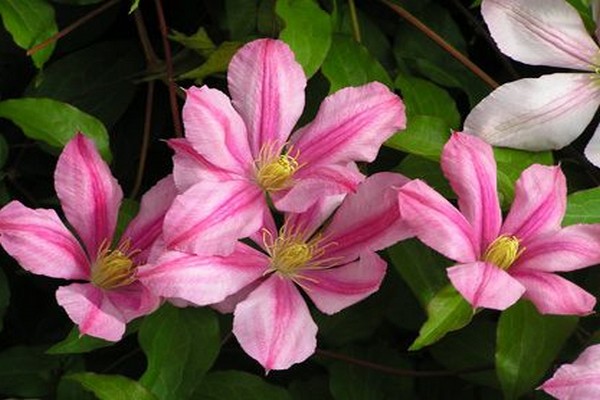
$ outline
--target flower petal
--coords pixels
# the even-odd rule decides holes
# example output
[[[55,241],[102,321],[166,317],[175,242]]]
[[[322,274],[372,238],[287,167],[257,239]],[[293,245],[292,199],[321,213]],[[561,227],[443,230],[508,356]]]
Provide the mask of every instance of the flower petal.
[[[335,196],[329,196],[322,199],[316,203],[304,212],[298,213],[285,213],[285,224],[286,228],[292,231],[301,233],[304,238],[310,238],[325,221],[329,218],[342,202],[345,197],[344,195],[339,195]]]
[[[526,289],[524,297],[532,301],[540,313],[545,314],[572,315],[587,315],[592,312],[596,302],[595,297],[578,286],[563,278],[555,274],[522,269],[513,272],[513,277],[519,281]]]
[[[126,323],[138,317],[149,314],[158,308],[161,303],[161,299],[150,291],[148,288],[138,281],[128,285],[105,291],[104,294],[124,318]]]
[[[401,99],[378,81],[358,87],[350,87],[344,88],[327,97],[322,103],[314,121],[294,133],[291,139],[294,151],[299,153],[297,158],[299,163],[305,165],[305,169],[318,168],[324,164],[343,164],[355,161],[373,161],[384,141],[398,131],[406,127],[405,107]]]
[[[547,393],[561,400],[591,400],[600,398],[600,345],[594,345],[589,347],[571,364],[564,364],[554,373],[553,377],[542,384],[539,389],[543,390]]]
[[[414,235],[405,222],[401,220],[398,205],[397,189],[409,181],[401,174],[382,172],[373,175],[362,183],[355,194],[349,194],[333,217],[331,222],[323,232],[323,238],[329,243],[336,243],[327,249],[323,257],[328,258],[339,258],[339,265],[355,260],[359,255],[369,251],[378,251],[390,246],[395,243]]]
[[[125,318],[105,294],[104,291],[91,284],[80,284],[76,283],[67,286],[63,286],[58,289],[56,293],[56,297],[59,305],[63,307],[73,322],[78,325],[80,333],[104,339],[110,341],[119,341],[125,332]]]
[[[175,183],[179,192],[182,193],[201,180],[219,181],[239,179],[238,175],[224,170],[215,166],[195,151],[187,139],[169,139],[168,144],[175,153],[173,157],[173,172]]]
[[[16,259],[22,268],[35,274],[66,279],[80,279],[84,280],[89,278],[90,268],[88,259],[80,244],[70,231],[65,227],[56,214],[54,210],[36,209],[29,209],[17,201],[12,201],[0,210],[0,243],[4,248],[6,252]]]
[[[186,138],[196,151],[214,165],[243,176],[247,175],[252,170],[253,161],[248,142],[248,137],[244,123],[239,115],[234,109],[228,97],[221,91],[204,86],[200,88],[192,87],[186,91],[186,100],[182,112]]]
[[[163,230],[163,234],[168,248],[200,255],[227,255],[233,251],[237,239],[249,236],[259,230],[263,221],[263,213],[268,212],[263,193],[258,187],[247,181],[235,181],[215,182],[203,181],[194,185],[183,194],[176,197],[171,208],[166,214]]]
[[[555,149],[560,149],[573,141],[588,125],[600,104],[600,87],[594,74],[557,73],[536,78],[527,78],[505,84],[496,89],[476,106],[467,117],[464,124],[464,131],[480,137],[492,145],[535,151]]]
[[[267,269],[270,261],[267,256],[239,242],[234,252],[225,257],[213,256],[199,256],[173,251],[165,252],[155,263],[139,267],[137,274],[138,279],[154,293],[159,296],[167,298],[179,298],[201,306],[222,301],[228,296],[234,294],[252,282],[260,278]]]
[[[453,134],[443,149],[441,157],[441,165],[444,173],[458,197],[458,202],[461,212],[470,223],[473,228],[475,238],[479,244],[479,253],[483,253],[488,246],[498,235],[502,220],[497,191],[496,172],[496,164],[491,146],[476,137],[457,132]]]
[[[447,269],[447,273],[450,280],[453,285],[461,294],[474,308],[481,307],[499,310],[503,310],[509,307],[513,304],[522,296],[525,291],[525,287],[505,271],[489,263],[483,262],[474,262],[476,263],[462,264]]]
[[[131,221],[122,235],[121,242],[125,240],[130,240],[132,249],[140,250],[141,252],[135,257],[138,264],[145,262],[147,258],[147,254],[154,243],[162,233],[162,227],[164,218],[176,195],[177,191],[172,175],[168,175],[146,192],[142,198],[140,209],[136,217]]]
[[[516,60],[525,63],[533,65],[543,65],[593,71],[595,59],[599,50],[597,46],[588,33],[578,12],[567,1],[561,0],[483,0],[481,8],[482,14],[491,34],[501,51]]]
[[[579,224],[566,227],[556,232],[534,238],[528,243],[524,252],[510,269],[515,271],[523,268],[531,270],[551,272],[558,271],[572,271],[600,263],[600,225],[596,224],[590,225]]]
[[[254,157],[257,157],[262,146],[270,143],[275,149],[283,146],[301,114],[303,110],[305,100],[304,91],[306,84],[306,78],[301,67],[296,61],[293,53],[287,44],[279,40],[267,39],[259,39],[244,45],[232,58],[228,71],[228,83],[233,105],[246,123],[250,148]]]
[[[413,180],[400,188],[398,192],[398,198],[401,218],[405,221],[416,236],[427,245],[450,259],[463,263],[476,261],[480,255],[473,229],[469,223],[458,210],[436,191],[420,180]]]
[[[597,167],[600,167],[600,124],[596,128],[594,133],[587,145],[584,151],[585,156],[591,163]]]
[[[282,192],[275,192],[272,196],[275,206],[278,210],[283,211],[297,213],[302,213],[321,199],[325,199],[332,196],[336,198],[341,195],[355,191],[359,183],[365,179],[364,175],[359,171],[353,162],[346,166],[340,165],[326,165],[322,166],[318,169],[312,169],[309,173],[299,174],[295,179],[294,185],[288,191]],[[331,199],[325,201],[330,203]]]
[[[387,266],[386,262],[374,252],[362,254],[359,260],[339,267],[321,270],[312,270],[302,271],[302,277],[301,282],[306,294],[311,298],[319,310],[327,314],[333,314],[364,299],[378,290],[384,277]]]
[[[234,314],[233,332],[244,351],[262,365],[267,371],[287,369],[292,365],[303,361],[315,352],[317,327],[312,318],[304,300],[293,284],[289,281],[275,274],[264,282],[236,307]]]
[[[75,229],[84,243],[90,257],[94,258],[102,243],[111,243],[116,225],[119,207],[123,194],[118,182],[112,175],[108,166],[101,158],[92,140],[78,133],[66,145],[58,160],[54,174],[56,191],[65,214],[69,222]]]
[[[546,166],[535,164],[524,170],[515,185],[515,197],[511,208],[501,229],[501,234],[517,236],[524,246],[528,247],[528,241],[533,237],[558,230],[565,213],[567,189],[565,177],[559,166]]]

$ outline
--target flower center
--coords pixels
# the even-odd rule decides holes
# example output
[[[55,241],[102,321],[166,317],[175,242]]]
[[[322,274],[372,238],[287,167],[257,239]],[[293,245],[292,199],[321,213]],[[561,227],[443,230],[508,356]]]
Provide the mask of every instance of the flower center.
[[[275,270],[288,277],[293,277],[300,270],[309,263],[315,254],[316,249],[315,244],[305,243],[300,236],[280,234],[271,244],[267,246],[268,251],[271,257],[271,269]]]
[[[291,147],[285,154],[280,154],[280,149],[275,149],[273,145],[268,144],[262,147],[258,158],[255,162],[255,174],[258,185],[264,190],[268,192],[274,192],[288,187],[292,181],[292,177],[296,170],[300,168],[296,158],[290,155]]]
[[[504,270],[507,270],[519,257],[526,248],[520,246],[519,240],[514,236],[510,236],[502,235],[493,241],[488,247],[483,257],[484,261],[491,263]]]
[[[99,251],[95,262],[92,267],[91,276],[92,283],[101,288],[106,289],[113,289],[119,287],[128,285],[132,283],[136,280],[134,274],[136,266],[131,257],[139,251],[129,251],[130,246],[129,242],[125,242],[114,250],[110,250],[107,245],[102,245]]]

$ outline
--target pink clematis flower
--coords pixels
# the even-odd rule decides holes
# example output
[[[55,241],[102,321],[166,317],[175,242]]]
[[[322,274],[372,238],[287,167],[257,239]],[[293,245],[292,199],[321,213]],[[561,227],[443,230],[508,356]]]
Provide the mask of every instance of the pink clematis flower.
[[[536,78],[522,79],[502,85],[477,105],[466,118],[463,131],[479,136],[493,145],[536,151],[562,148],[576,139],[591,121],[600,103],[600,48],[588,33],[577,11],[564,0],[483,0],[481,10],[492,36],[503,53],[518,61],[533,65],[543,65],[576,70],[581,72],[554,73]],[[595,166],[600,166],[600,127],[596,131],[585,150],[585,155]]]
[[[92,141],[81,134],[77,134],[65,147],[58,160],[55,172],[55,187],[68,223],[73,227],[75,234],[71,232],[59,218],[54,210],[44,209],[31,209],[16,201],[12,201],[0,210],[0,244],[26,270],[36,274],[57,278],[86,282],[61,286],[56,293],[57,301],[78,326],[80,333],[112,341],[118,341],[123,335],[128,321],[151,312],[159,305],[159,299],[136,279],[136,266],[146,261],[151,247],[159,236],[164,216],[174,197],[176,190],[171,176],[160,181],[143,196],[139,213],[129,224],[119,241],[113,247],[113,238],[122,194],[122,190],[99,154]]]
[[[594,345],[589,347],[571,364],[562,365],[551,378],[538,388],[560,400],[595,400],[600,398],[600,345]]]
[[[380,173],[374,175],[361,184],[356,192],[348,196],[325,227],[318,229],[330,217],[340,199],[321,200],[304,213],[286,215],[284,226],[278,232],[270,215],[265,218],[263,232],[252,237],[262,252],[238,241],[234,252],[227,256],[200,256],[173,251],[167,252],[154,263],[139,267],[139,279],[157,295],[198,305],[204,305],[222,302],[235,304],[233,332],[243,349],[267,370],[288,368],[293,364],[303,361],[315,352],[317,327],[299,290],[303,290],[319,310],[327,314],[333,314],[367,297],[378,289],[385,273],[386,264],[375,252],[409,236],[410,232],[400,220],[394,186],[400,186],[408,180],[402,176],[391,173]]]
[[[594,296],[553,272],[570,271],[600,263],[600,224],[560,226],[566,207],[566,179],[559,167],[532,165],[522,173],[516,184],[514,203],[503,223],[496,188],[496,166],[491,146],[476,137],[455,132],[442,151],[441,166],[458,198],[459,211],[443,197],[422,181],[416,180],[406,184],[399,191],[400,214],[422,242],[460,264],[447,269],[449,280],[472,306],[504,310],[513,304],[522,296],[532,301],[541,313],[586,315],[592,311],[596,301]]]
[[[352,192],[364,178],[354,163],[358,161],[372,161],[384,141],[397,131],[405,128],[405,114],[402,100],[382,84],[376,82],[361,86],[342,89],[324,99],[315,120],[290,135],[303,110],[306,78],[289,47],[282,40],[260,39],[247,44],[235,54],[228,68],[228,83],[231,100],[221,91],[204,86],[188,88],[183,113],[185,139],[174,140],[170,143],[175,151],[174,164],[175,181],[181,193],[165,221],[164,232],[167,247],[197,253],[225,255],[233,251],[235,240],[253,234],[260,228],[264,214],[269,212],[265,194],[269,195],[278,210],[302,213],[321,198]]]

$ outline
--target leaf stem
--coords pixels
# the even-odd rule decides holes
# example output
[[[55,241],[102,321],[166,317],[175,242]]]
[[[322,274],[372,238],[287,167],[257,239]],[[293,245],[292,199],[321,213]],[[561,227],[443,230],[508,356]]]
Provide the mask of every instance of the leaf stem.
[[[80,18],[71,24],[47,39],[31,48],[26,52],[27,56],[30,56],[45,48],[71,32],[88,21],[99,15],[111,7],[119,2],[121,0],[110,0],[94,10]]]
[[[354,1],[355,0],[348,0],[349,9],[352,23],[353,35],[356,42],[361,43],[361,33],[356,8]]]
[[[145,113],[143,133],[142,143],[140,151],[140,155],[136,177],[134,185],[130,195],[132,199],[136,198],[141,188],[144,173],[150,138],[153,106],[155,81],[149,81],[147,85],[147,93],[145,109]]]
[[[379,0],[408,22],[423,33],[467,68],[493,89],[497,88],[500,85],[486,73],[435,32],[428,27],[402,7],[387,0]]]

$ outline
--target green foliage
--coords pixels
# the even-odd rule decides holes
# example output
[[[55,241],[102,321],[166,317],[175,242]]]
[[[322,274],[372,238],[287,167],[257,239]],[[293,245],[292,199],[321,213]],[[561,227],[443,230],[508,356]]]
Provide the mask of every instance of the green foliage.
[[[45,355],[43,347],[17,346],[3,350],[0,354],[0,393],[12,396],[29,398],[34,397],[43,397],[52,393],[56,371],[60,368],[60,360],[55,357]]]
[[[6,310],[9,304],[10,298],[10,289],[8,281],[6,275],[0,267],[0,331],[2,331],[3,325],[3,321]]]
[[[145,318],[139,332],[139,342],[148,360],[148,367],[139,381],[161,400],[176,400],[188,398],[200,383],[204,374],[210,369],[219,352],[220,345],[219,326],[216,316],[211,309],[191,308],[180,309],[165,303],[156,313]]]
[[[424,115],[416,115],[407,121],[407,128],[403,131],[397,133],[385,142],[386,146],[435,161],[439,161],[440,155],[443,147],[450,136],[451,129],[447,122],[437,117]]]
[[[104,375],[88,372],[86,373],[79,373],[70,375],[69,378],[78,382],[87,390],[93,392],[99,400],[157,400],[157,398],[139,383],[120,375]]]
[[[240,371],[219,371],[207,375],[195,393],[193,398],[197,400],[235,400],[239,399],[256,400],[291,400],[289,393],[283,388],[268,383],[264,380],[254,375]]]
[[[581,191],[569,195],[567,199],[567,208],[565,216],[562,222],[562,226],[566,226],[579,223],[600,223],[600,187]]]

